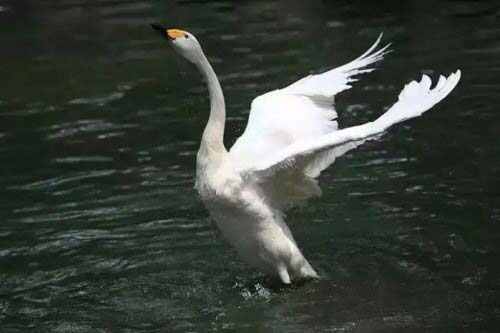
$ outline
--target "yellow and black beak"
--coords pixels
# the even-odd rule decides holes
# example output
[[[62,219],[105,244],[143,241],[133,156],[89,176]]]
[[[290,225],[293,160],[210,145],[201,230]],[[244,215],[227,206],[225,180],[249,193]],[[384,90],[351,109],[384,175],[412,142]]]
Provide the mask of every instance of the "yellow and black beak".
[[[174,39],[170,37],[167,32],[168,29],[163,26],[159,24],[154,23],[150,26],[155,30],[159,32],[161,36],[169,40],[170,40]]]
[[[151,24],[152,28],[157,31],[165,38],[171,41],[176,39],[177,38],[182,37],[186,37],[187,33],[184,31],[177,29],[168,29],[165,27],[159,24]]]

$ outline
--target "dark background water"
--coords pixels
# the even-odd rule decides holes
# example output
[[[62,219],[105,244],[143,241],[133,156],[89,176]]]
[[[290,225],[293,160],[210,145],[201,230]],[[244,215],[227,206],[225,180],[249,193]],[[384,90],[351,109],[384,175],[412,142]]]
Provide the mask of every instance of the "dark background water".
[[[380,332],[384,331],[493,332],[500,326],[500,150],[499,146],[500,122],[500,6],[497,1],[194,1],[0,0],[0,332]],[[262,276],[242,263],[211,227],[206,212],[193,189],[194,159],[208,111],[207,93],[195,69],[174,55],[148,24],[156,21],[188,30],[198,35],[222,83],[228,103],[228,146],[244,129],[251,99],[266,91],[281,87],[306,74],[342,64],[363,52],[383,30],[394,49],[376,73],[365,76],[353,89],[336,98],[343,127],[372,120],[394,101],[404,83],[428,72],[432,76],[462,68],[463,78],[456,90],[429,114],[393,129],[381,139],[348,154],[321,176],[323,197],[289,213],[288,221],[306,256],[322,275],[323,280],[281,292],[264,287]]]

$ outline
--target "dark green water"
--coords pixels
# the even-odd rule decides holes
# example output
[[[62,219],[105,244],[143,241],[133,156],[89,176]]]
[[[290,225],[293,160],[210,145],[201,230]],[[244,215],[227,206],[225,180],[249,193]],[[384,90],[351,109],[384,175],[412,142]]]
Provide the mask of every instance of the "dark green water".
[[[500,324],[500,106],[500,8],[497,1],[244,1],[194,1],[0,0],[0,332],[413,332],[496,332]],[[394,49],[377,72],[366,76],[351,90],[336,98],[343,126],[372,120],[394,101],[404,83],[426,73],[463,71],[463,81],[447,99],[423,117],[396,128],[382,138],[346,155],[321,176],[323,197],[289,213],[288,221],[306,256],[325,278],[291,290],[277,291],[265,287],[262,276],[244,265],[213,229],[193,187],[194,159],[208,110],[207,91],[192,67],[175,56],[148,24],[155,21],[184,28],[198,35],[223,84],[228,106],[228,146],[243,131],[252,97],[287,84],[307,73],[342,64],[362,53],[382,30]]]

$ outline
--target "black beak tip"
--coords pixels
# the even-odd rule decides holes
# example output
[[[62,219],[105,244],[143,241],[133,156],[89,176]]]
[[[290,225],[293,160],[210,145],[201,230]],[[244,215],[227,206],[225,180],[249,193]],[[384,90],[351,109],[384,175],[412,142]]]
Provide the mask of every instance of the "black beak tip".
[[[153,29],[159,32],[161,36],[162,36],[168,40],[174,40],[168,35],[167,31],[167,28],[164,26],[160,24],[154,23],[152,23],[151,26]]]
[[[163,32],[166,30],[162,25],[156,23],[152,23],[151,26],[153,29],[158,31]]]

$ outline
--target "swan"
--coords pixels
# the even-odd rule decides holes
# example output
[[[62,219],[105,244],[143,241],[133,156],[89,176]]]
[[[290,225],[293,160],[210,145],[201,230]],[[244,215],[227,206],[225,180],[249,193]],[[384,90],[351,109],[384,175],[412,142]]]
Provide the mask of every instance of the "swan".
[[[317,273],[301,252],[284,218],[287,209],[311,197],[321,195],[317,177],[341,155],[367,141],[378,137],[394,124],[419,116],[447,96],[459,82],[461,75],[460,69],[446,77],[441,75],[433,89],[431,79],[424,74],[420,81],[412,81],[403,88],[398,99],[387,111],[375,120],[361,125],[339,129],[334,104],[334,95],[350,88],[355,76],[373,71],[372,65],[381,60],[389,51],[389,44],[379,49],[382,34],[366,52],[351,62],[317,75],[309,75],[284,88],[268,92],[255,98],[252,102],[247,127],[228,152],[223,143],[226,113],[223,90],[195,35],[179,29],[169,29],[159,24],[151,25],[167,40],[174,50],[197,67],[207,84],[210,100],[210,112],[197,154],[195,187],[203,202],[224,238],[235,248],[241,259],[251,266],[287,285],[298,280],[319,278]]]

